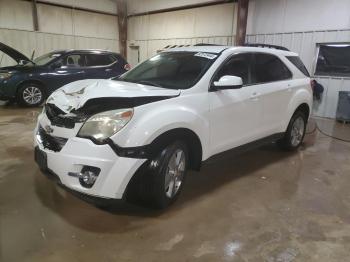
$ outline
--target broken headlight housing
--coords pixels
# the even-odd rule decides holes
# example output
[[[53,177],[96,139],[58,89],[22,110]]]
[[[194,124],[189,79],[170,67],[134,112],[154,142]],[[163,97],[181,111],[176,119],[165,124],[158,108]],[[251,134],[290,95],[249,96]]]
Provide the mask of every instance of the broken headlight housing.
[[[115,134],[123,128],[131,119],[133,115],[133,111],[132,107],[127,109],[121,109],[108,111],[96,114],[90,117],[84,124],[80,130],[78,134],[79,137],[90,138],[100,143],[102,143],[108,138]]]

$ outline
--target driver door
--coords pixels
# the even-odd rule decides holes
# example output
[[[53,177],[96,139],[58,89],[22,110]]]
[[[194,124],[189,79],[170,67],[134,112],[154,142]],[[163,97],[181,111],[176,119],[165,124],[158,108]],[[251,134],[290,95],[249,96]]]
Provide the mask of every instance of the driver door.
[[[217,81],[223,76],[228,75],[241,77],[243,82],[243,87],[236,89],[232,89],[209,91],[210,114],[210,137],[211,151],[216,154],[230,149],[253,141],[259,139],[259,130],[263,115],[263,105],[259,95],[259,91],[256,85],[251,85],[251,79],[252,55],[248,53],[240,53],[232,56],[224,62],[220,69],[215,74],[212,82]]]

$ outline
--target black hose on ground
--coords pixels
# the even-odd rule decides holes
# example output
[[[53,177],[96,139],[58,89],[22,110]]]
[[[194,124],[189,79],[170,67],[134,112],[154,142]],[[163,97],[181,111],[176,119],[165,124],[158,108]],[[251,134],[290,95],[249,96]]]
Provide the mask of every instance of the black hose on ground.
[[[325,132],[318,126],[317,121],[316,119],[315,121],[315,126],[311,131],[304,133],[307,135],[314,133],[317,130],[322,134],[333,139],[345,142],[350,143],[350,140],[345,139],[333,136],[333,135],[328,134]]]

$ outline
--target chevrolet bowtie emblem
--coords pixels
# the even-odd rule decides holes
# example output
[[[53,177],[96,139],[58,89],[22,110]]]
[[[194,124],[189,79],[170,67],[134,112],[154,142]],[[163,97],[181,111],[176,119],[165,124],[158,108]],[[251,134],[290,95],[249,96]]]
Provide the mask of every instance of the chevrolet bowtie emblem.
[[[45,129],[46,133],[50,134],[53,133],[54,129],[53,131],[53,128],[48,125],[46,125],[44,129]]]

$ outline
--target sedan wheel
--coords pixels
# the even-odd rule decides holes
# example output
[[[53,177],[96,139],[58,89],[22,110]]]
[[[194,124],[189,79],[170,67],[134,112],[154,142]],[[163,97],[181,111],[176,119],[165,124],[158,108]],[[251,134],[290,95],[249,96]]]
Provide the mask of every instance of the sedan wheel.
[[[36,104],[42,100],[42,94],[41,90],[37,87],[33,86],[28,86],[30,87],[25,88],[23,92],[23,100],[27,103],[31,105],[35,105]]]
[[[19,89],[17,98],[19,103],[22,105],[31,107],[34,106],[39,106],[44,100],[44,94],[41,87],[37,85],[33,84],[26,84]]]

